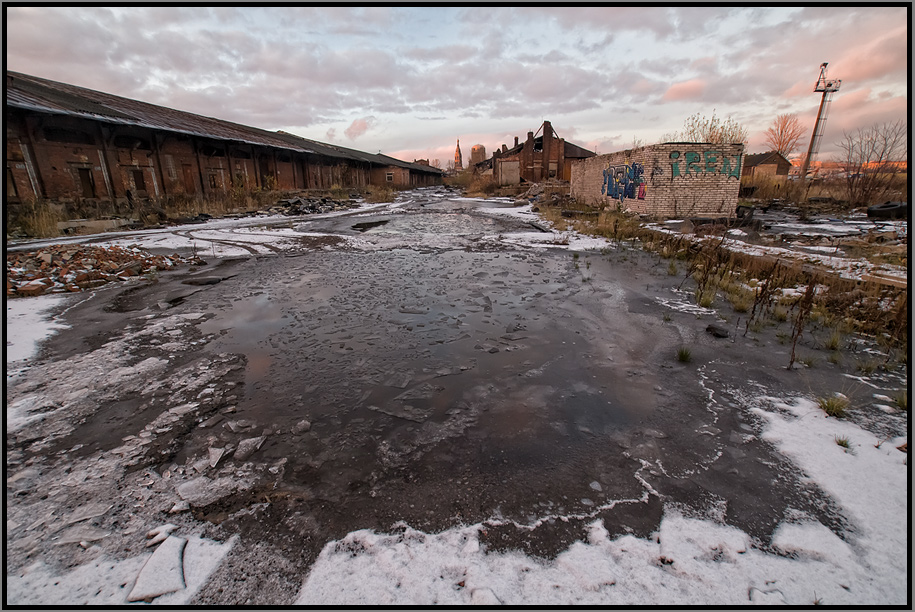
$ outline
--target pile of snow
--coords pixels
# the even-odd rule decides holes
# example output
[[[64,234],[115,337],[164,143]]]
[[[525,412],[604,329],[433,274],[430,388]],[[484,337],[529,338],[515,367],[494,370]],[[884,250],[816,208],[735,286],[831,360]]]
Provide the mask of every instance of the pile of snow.
[[[39,344],[60,329],[66,329],[70,326],[58,322],[48,316],[48,312],[57,308],[68,300],[68,296],[58,295],[45,295],[35,297],[6,300],[5,338],[6,342],[6,364],[32,359],[37,352]]]

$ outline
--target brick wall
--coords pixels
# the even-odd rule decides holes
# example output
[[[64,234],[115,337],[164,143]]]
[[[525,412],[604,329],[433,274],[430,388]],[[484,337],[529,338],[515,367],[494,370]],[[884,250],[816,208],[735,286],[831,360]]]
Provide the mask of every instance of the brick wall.
[[[592,206],[619,205],[634,212],[656,218],[717,217],[734,215],[737,203],[743,150],[743,144],[666,143],[593,157],[574,162],[571,174],[571,194],[577,200]]]

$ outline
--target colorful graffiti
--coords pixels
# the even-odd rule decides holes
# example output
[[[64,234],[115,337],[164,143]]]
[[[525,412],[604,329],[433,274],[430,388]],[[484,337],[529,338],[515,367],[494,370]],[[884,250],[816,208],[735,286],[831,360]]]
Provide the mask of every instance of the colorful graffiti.
[[[603,172],[604,181],[601,188],[602,194],[621,201],[625,199],[645,199],[646,193],[646,187],[644,179],[644,168],[642,163],[635,163],[623,165],[609,165]]]
[[[706,151],[702,154],[694,151],[689,151],[682,154],[678,151],[672,151],[669,156],[671,163],[671,178],[676,178],[680,176],[684,176],[703,174],[719,174],[740,179],[741,155],[733,155],[733,163],[730,156],[725,155],[717,151]],[[681,173],[681,161],[684,165],[684,169]]]

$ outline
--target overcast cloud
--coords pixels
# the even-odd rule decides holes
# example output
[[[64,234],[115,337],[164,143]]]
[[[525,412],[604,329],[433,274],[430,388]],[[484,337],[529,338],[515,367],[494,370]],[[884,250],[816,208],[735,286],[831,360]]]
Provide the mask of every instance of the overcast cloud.
[[[812,128],[821,96],[812,92],[823,61],[829,62],[829,77],[843,80],[831,108],[821,148],[821,159],[833,155],[844,130],[908,118],[908,13],[906,7],[597,7],[272,7],[74,7],[7,7],[7,69],[266,129],[285,131],[370,152],[381,152],[410,161],[415,158],[452,159],[456,139],[461,138],[465,160],[472,144],[483,144],[487,151],[537,130],[544,119],[551,121],[559,136],[602,153],[629,147],[635,138],[648,144],[679,129],[692,114],[733,118],[750,131],[749,153],[765,151],[764,132],[778,113],[797,113],[803,125]]]

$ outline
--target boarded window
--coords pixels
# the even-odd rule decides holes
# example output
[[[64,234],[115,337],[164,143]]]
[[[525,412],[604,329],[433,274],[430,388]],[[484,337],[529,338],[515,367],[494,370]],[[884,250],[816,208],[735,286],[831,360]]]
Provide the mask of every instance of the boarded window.
[[[196,183],[192,166],[189,164],[183,164],[183,171],[185,192],[188,194],[196,194]]]
[[[78,168],[78,174],[82,197],[89,198],[96,198],[94,179],[90,168]]]
[[[167,172],[169,179],[173,180],[177,180],[177,174],[174,162],[174,159],[172,155],[166,154],[164,156],[165,164]]]

